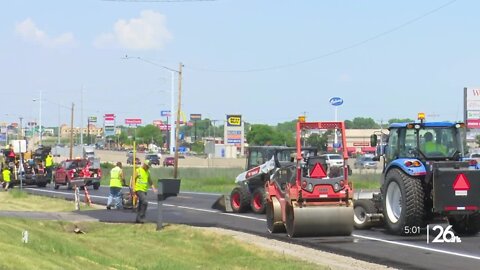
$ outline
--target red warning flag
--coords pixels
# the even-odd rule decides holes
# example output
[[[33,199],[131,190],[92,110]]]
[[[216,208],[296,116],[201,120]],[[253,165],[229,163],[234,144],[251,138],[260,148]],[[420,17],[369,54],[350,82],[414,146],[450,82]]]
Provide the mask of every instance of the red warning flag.
[[[313,168],[310,174],[310,177],[313,178],[323,178],[327,176],[323,168],[320,163],[316,163]]]
[[[458,174],[453,184],[453,188],[455,191],[460,190],[468,190],[470,189],[470,185],[469,181],[466,176],[462,173]]]

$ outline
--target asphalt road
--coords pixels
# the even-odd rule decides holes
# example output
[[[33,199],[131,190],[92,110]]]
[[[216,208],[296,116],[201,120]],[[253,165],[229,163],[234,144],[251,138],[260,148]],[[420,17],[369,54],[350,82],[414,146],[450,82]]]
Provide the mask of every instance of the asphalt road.
[[[176,197],[170,198],[163,202],[163,219],[165,223],[175,223],[209,227],[214,226],[246,232],[297,244],[362,260],[402,269],[479,269],[480,257],[480,236],[468,237],[461,237],[461,243],[430,243],[436,235],[435,231],[430,230],[429,243],[427,243],[426,229],[419,235],[407,237],[394,236],[386,233],[384,229],[374,229],[366,231],[355,230],[351,236],[345,237],[311,237],[290,239],[284,234],[269,234],[266,229],[265,215],[225,213],[211,208],[220,194],[195,193],[185,192]],[[99,210],[81,211],[82,214],[107,222],[134,222],[136,214],[129,210]],[[73,199],[73,192],[65,189],[53,190],[50,185],[45,188],[26,188],[30,193]],[[152,222],[157,222],[157,204],[156,197],[153,192],[149,192],[150,205],[147,211],[147,221]],[[108,194],[108,187],[102,187],[98,190],[89,190],[93,202],[105,205]]]

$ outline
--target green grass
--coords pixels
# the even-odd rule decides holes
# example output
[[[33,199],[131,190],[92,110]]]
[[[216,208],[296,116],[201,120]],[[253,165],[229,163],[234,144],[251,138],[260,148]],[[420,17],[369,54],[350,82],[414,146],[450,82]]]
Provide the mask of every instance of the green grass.
[[[178,176],[181,180],[181,190],[184,191],[208,192],[219,193],[229,193],[236,186],[234,182],[237,175],[241,173],[243,169],[237,168],[178,168]],[[161,168],[155,167],[150,169],[152,178],[155,182],[155,186],[158,179],[173,178],[173,168]],[[101,184],[105,185],[109,184],[109,169],[102,169],[102,180]],[[128,183],[128,181],[132,174],[132,167],[126,167],[123,169]]]
[[[366,173],[362,174],[353,174],[348,178],[353,184],[353,186],[354,190],[363,189],[378,189],[380,188],[380,184],[381,174],[379,173]]]
[[[0,218],[0,252],[1,256],[0,269],[108,269],[286,269],[329,269],[321,266],[292,259],[286,255],[260,249],[252,245],[237,241],[230,236],[223,236],[199,229],[181,225],[169,225],[160,232],[156,231],[154,224],[106,224],[94,222],[86,223],[78,223],[78,227],[86,234],[76,234],[72,232],[76,225],[67,222],[53,221],[39,221],[11,218]],[[22,243],[21,237],[24,230],[29,231],[29,243]]]
[[[18,189],[16,186],[15,189],[11,189],[7,192],[0,192],[0,211],[36,211],[53,212],[70,211],[74,210],[74,203],[70,201],[63,200],[41,196],[32,195]],[[87,209],[93,209],[82,204],[81,203],[82,210]]]
[[[181,180],[181,190],[184,191],[204,192],[221,193],[230,193],[236,185],[234,181],[237,175],[244,171],[240,168],[179,168],[178,173]],[[376,189],[380,188],[380,173],[361,173],[349,176],[349,180],[354,183],[354,189]],[[152,178],[154,181],[165,178],[173,178],[173,168],[161,168],[155,167],[151,169]],[[102,169],[102,185],[109,185],[109,169]],[[130,179],[132,172],[132,167],[125,167],[124,172],[126,176],[126,179]]]

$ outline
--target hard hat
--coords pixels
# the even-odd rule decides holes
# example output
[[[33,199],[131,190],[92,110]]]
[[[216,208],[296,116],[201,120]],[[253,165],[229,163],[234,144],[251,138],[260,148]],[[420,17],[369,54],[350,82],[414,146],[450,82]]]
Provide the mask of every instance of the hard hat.
[[[150,166],[150,160],[145,160],[144,163],[145,165]]]

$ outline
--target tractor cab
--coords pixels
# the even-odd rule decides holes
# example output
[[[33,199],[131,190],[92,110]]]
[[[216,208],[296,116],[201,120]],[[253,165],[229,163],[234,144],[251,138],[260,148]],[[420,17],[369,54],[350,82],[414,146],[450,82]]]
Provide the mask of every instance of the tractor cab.
[[[392,123],[389,128],[388,144],[382,148],[379,154],[384,156],[386,166],[396,160],[402,160],[407,167],[420,167],[415,164],[414,160],[418,160],[425,165],[433,161],[461,161],[464,156],[464,149],[465,127],[464,123],[436,122],[423,122],[424,118],[420,117],[421,122],[409,123]],[[377,146],[377,136],[372,134],[371,141],[371,146]]]

